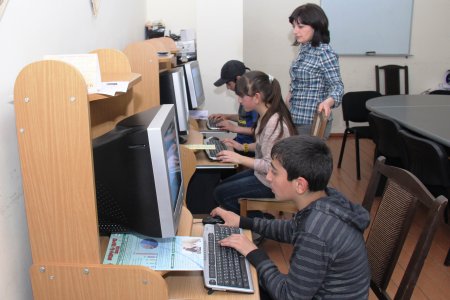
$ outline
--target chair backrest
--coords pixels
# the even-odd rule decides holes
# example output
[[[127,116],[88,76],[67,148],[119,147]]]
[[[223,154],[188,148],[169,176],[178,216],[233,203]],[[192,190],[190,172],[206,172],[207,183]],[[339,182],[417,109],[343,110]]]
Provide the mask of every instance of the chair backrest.
[[[349,121],[354,122],[366,122],[369,120],[367,119],[369,112],[365,105],[368,100],[373,98],[383,96],[379,92],[373,91],[356,91],[352,92],[348,92],[343,95],[342,106],[343,118],[347,125]]]
[[[315,136],[320,138],[323,139],[324,137],[327,125],[328,119],[325,114],[325,113],[324,109],[320,112],[316,112],[314,116],[312,125],[311,130],[311,136]]]
[[[387,183],[379,206],[372,221],[366,243],[371,274],[371,288],[379,299],[391,299],[388,295],[386,290],[398,260],[408,233],[410,229],[416,209],[418,208],[427,210],[422,227],[418,229],[419,237],[415,246],[397,290],[394,299],[410,299],[431,245],[434,234],[438,226],[442,211],[445,207],[447,200],[444,196],[434,197],[414,175],[406,170],[384,164],[384,156],[377,159],[362,205],[369,211],[372,209],[377,188],[381,175],[387,177]]]
[[[447,153],[444,146],[426,138],[420,137],[405,130],[399,131],[399,135],[406,149],[407,165],[407,169],[420,179],[425,185],[433,185],[437,186],[450,187],[450,165]]]
[[[184,206],[186,206],[187,189],[188,187],[189,182],[196,170],[196,166],[197,162],[196,157],[194,151],[182,145],[180,145],[180,155],[182,172],[183,176],[184,190]]]
[[[408,66],[393,65],[389,65],[381,66],[375,65],[376,79],[376,90],[381,93],[380,86],[380,72],[384,70],[384,95],[397,95],[402,94],[400,90],[400,70],[403,70],[404,76],[404,94],[409,94],[409,87]]]
[[[378,154],[380,154],[389,158],[400,159],[404,156],[404,152],[403,145],[399,140],[398,135],[399,130],[401,130],[401,126],[395,121],[391,119],[375,113],[371,112],[368,118],[370,128],[371,127],[373,139],[376,145]]]

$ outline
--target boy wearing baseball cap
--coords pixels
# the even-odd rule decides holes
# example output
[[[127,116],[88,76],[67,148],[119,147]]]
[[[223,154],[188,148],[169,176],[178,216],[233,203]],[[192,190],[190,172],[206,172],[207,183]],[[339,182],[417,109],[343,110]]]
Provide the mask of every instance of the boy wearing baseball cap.
[[[210,118],[222,120],[217,124],[220,128],[237,134],[235,138],[236,141],[242,144],[250,144],[254,142],[253,125],[257,123],[258,115],[256,111],[246,112],[240,104],[238,114],[213,114],[208,117]],[[224,64],[221,70],[221,77],[213,84],[217,87],[226,84],[227,89],[235,92],[236,80],[249,69],[241,61],[235,60],[230,60]],[[235,122],[228,122],[233,121]]]

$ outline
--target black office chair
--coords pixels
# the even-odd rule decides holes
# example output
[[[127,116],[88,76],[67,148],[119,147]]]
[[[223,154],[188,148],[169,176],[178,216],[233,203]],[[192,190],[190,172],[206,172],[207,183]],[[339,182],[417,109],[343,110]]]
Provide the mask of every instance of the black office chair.
[[[402,94],[400,91],[400,71],[403,70],[404,76],[404,94],[409,94],[409,87],[408,70],[408,66],[393,65],[389,65],[381,66],[375,65],[376,79],[376,91],[382,93],[380,87],[380,75],[381,71],[384,71],[384,95],[397,95]]]
[[[450,193],[450,162],[448,158],[448,155],[444,146],[433,141],[411,133],[405,130],[399,131],[399,136],[404,144],[405,145],[407,161],[407,169],[417,177],[429,190],[435,197],[443,195],[449,199]],[[446,258],[444,264],[450,267],[450,249]],[[444,219],[448,224],[448,207],[447,205],[444,215]]]
[[[342,163],[343,155],[348,134],[354,134],[355,139],[356,161],[357,178],[359,181],[361,177],[360,172],[359,139],[368,138],[372,138],[371,131],[368,125],[350,127],[350,122],[359,123],[364,123],[368,122],[368,116],[369,112],[366,107],[365,104],[369,99],[381,96],[380,92],[372,91],[358,91],[354,92],[349,92],[344,95],[342,101],[342,108],[343,116],[346,126],[344,133],[339,157],[338,164],[338,168],[340,168]]]
[[[401,167],[405,167],[405,158],[403,145],[399,139],[398,133],[402,128],[396,121],[378,114],[371,112],[368,117],[369,126],[372,132],[373,141],[376,144],[374,157],[375,159],[380,156],[386,157],[386,164]]]

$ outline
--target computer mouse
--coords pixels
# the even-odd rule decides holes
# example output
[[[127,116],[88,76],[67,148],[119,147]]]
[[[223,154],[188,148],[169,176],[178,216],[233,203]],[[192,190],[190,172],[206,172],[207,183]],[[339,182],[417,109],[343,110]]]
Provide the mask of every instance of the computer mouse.
[[[220,217],[219,216],[211,217],[213,216],[208,216],[204,218],[203,217],[202,223],[205,224],[224,224],[224,220]]]

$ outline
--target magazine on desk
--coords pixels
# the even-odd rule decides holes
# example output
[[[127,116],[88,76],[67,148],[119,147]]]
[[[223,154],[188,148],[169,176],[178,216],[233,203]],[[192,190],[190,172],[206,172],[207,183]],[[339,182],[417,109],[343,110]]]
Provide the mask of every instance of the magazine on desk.
[[[202,237],[196,237],[178,236],[170,238],[156,238],[140,235],[136,233],[113,233],[110,237],[103,264],[132,265],[137,265],[146,266],[159,271],[188,270],[203,270],[203,241]]]

